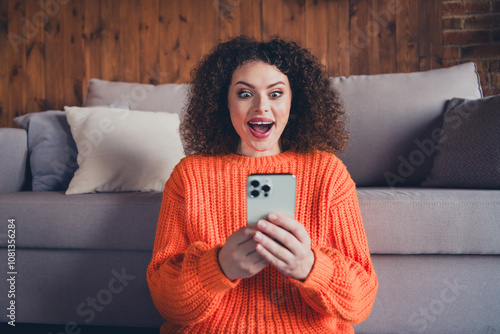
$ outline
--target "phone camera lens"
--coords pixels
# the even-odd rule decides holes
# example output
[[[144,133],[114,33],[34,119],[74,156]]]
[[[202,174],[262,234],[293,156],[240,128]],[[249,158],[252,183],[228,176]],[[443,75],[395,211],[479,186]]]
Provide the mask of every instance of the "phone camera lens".
[[[262,186],[262,190],[266,192],[269,192],[271,188],[267,185],[263,185],[265,186]]]
[[[253,197],[257,197],[259,196],[259,192],[258,190],[255,190],[251,191],[251,196]]]
[[[252,180],[251,182],[251,186],[255,188],[256,188],[260,185],[259,181],[255,180]]]

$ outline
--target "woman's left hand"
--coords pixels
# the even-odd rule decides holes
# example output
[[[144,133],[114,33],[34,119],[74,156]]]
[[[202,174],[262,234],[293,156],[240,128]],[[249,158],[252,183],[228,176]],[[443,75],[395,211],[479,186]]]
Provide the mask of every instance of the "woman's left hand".
[[[259,231],[255,233],[254,240],[257,242],[256,249],[258,253],[277,269],[284,274],[292,277],[298,280],[304,281],[308,276],[315,262],[315,257],[314,253],[311,249],[311,240],[304,226],[292,218],[272,213],[268,215],[268,220],[260,220],[257,224]]]

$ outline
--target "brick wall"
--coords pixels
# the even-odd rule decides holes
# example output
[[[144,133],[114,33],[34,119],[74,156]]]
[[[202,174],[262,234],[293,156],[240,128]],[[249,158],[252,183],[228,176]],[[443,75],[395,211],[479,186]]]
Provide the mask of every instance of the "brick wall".
[[[442,0],[443,27],[443,65],[449,66],[470,61],[475,62],[480,73],[482,87],[484,96],[488,96],[500,94],[500,0]]]

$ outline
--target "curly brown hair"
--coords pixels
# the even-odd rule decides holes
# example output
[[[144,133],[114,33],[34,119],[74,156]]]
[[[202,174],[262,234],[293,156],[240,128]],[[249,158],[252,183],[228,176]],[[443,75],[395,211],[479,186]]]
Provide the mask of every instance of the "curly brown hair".
[[[191,73],[192,79],[188,97],[188,102],[180,127],[180,132],[183,139],[186,154],[197,153],[212,155],[235,153],[240,142],[240,138],[232,126],[228,104],[228,92],[234,71],[245,63],[258,60],[274,66],[288,77],[292,93],[292,99],[289,120],[280,138],[283,151],[292,150],[299,152],[309,152],[313,150],[319,150],[335,153],[343,151],[348,139],[345,112],[338,94],[332,87],[325,67],[306,49],[293,42],[274,37],[266,42],[259,42],[244,36],[240,36],[226,42],[218,44],[212,51],[201,60]]]

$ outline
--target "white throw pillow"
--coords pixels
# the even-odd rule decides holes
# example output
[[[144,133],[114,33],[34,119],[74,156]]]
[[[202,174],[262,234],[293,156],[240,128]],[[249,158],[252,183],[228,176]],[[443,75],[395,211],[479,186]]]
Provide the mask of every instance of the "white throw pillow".
[[[67,189],[66,194],[74,194],[104,192],[146,191],[162,191],[165,183],[175,166],[184,155],[179,133],[179,115],[173,113],[130,110],[104,107],[65,107],[67,119],[78,150],[77,162],[79,166]]]

